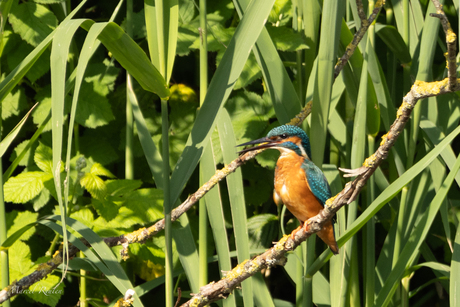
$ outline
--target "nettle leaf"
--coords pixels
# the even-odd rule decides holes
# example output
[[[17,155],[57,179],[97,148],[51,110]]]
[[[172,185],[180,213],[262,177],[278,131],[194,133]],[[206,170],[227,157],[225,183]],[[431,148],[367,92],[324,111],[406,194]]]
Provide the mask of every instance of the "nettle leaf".
[[[82,208],[77,211],[73,211],[70,215],[70,217],[78,221],[91,228],[93,224],[94,220],[94,215],[93,213],[90,209],[85,207],[86,208]]]
[[[80,180],[80,182],[81,186],[85,188],[91,195],[94,198],[99,199],[103,199],[107,194],[107,188],[105,182],[98,176],[91,173],[86,173]]]
[[[268,248],[277,237],[278,233],[278,226],[279,222],[277,216],[272,214],[260,214],[252,217],[248,219],[248,234],[250,242],[250,248]]]
[[[49,274],[46,278],[32,285],[29,289],[31,291],[25,292],[26,296],[37,302],[48,305],[52,307],[55,307],[64,293],[64,283],[61,283],[57,286],[60,281],[60,277],[55,275]],[[41,257],[39,260],[43,263],[49,260],[51,257]],[[33,267],[36,268],[37,266]]]
[[[192,44],[200,37],[199,32],[197,27],[193,25],[181,25],[178,29],[177,45],[176,50],[176,54],[180,56],[184,56],[189,55]]]
[[[116,236],[126,232],[126,229],[134,225],[142,225],[149,224],[159,219],[163,218],[163,191],[156,189],[139,189],[129,194],[123,203],[119,208],[118,214],[112,220],[108,221],[102,216],[98,217],[93,224],[93,230],[101,236]]]
[[[110,92],[114,90],[115,82],[119,74],[120,69],[116,67],[106,58],[103,63],[89,64],[85,72],[85,76],[84,80],[89,83],[92,83],[96,91],[105,96]]]
[[[37,221],[38,213],[34,213],[29,211],[23,211],[21,212],[17,211],[14,211],[6,213],[6,223],[8,231],[7,232],[7,237],[11,236],[14,233],[26,225]],[[33,227],[28,230],[21,235],[21,240],[27,240],[32,236],[35,231],[35,227]]]
[[[32,145],[32,146],[25,154],[23,158],[20,160],[18,165],[23,166],[29,167],[30,166],[34,163],[33,158],[33,154],[37,145],[36,143]],[[30,140],[25,140],[15,147],[14,152],[12,155],[10,155],[9,161],[13,162],[23,150],[26,147]]]
[[[113,196],[122,196],[131,192],[137,189],[142,186],[142,181],[140,180],[136,180],[121,179],[117,180],[107,180],[106,183],[108,195],[109,194]]]
[[[39,193],[40,194],[31,200],[34,210],[37,212],[49,202],[51,194],[46,188]]]
[[[105,168],[99,163],[97,163],[97,162],[93,164],[90,171],[93,175],[103,176],[111,178],[115,178],[117,177],[110,172],[110,171]]]
[[[8,118],[14,115],[15,116],[19,115],[20,112],[27,108],[27,99],[25,93],[24,88],[20,87],[17,87],[11,91],[5,98],[2,103],[1,113],[2,119]]]
[[[91,202],[94,208],[95,208],[99,215],[103,217],[106,221],[110,221],[116,217],[118,215],[119,211],[119,206],[114,202],[110,200],[110,197],[105,197],[107,198],[99,200],[94,198],[93,198]]]
[[[29,81],[33,83],[48,72],[49,72],[50,68],[50,50],[46,49],[36,62],[34,63],[33,68],[27,71],[26,76]],[[30,44],[19,43],[16,47],[13,52],[8,53],[6,58],[7,60],[8,67],[11,71],[18,66],[24,59],[28,54],[32,52],[34,48]]]
[[[94,130],[88,131],[85,135],[80,138],[80,142],[86,145],[81,147],[81,153],[91,161],[96,161],[102,164],[106,165],[111,163],[117,160],[120,157],[114,147],[107,138],[107,137],[103,132],[98,129]]]
[[[115,119],[109,103],[103,86],[98,86],[93,83],[83,82],[81,88],[77,108],[76,118],[75,119],[77,123],[89,128],[94,128],[108,124],[111,121]]]
[[[207,43],[208,51],[225,51],[225,50],[234,34],[236,28],[233,27],[225,28],[220,24],[213,24],[207,32]],[[200,49],[201,38],[199,36],[190,47],[192,49]]]
[[[41,172],[25,172],[27,173],[22,173],[15,177],[10,177],[8,181],[4,185],[4,193],[5,201],[9,202],[18,203],[25,203],[31,200],[39,194],[44,187],[44,182],[49,180],[53,178],[52,174]]]
[[[142,9],[138,12],[133,12],[132,15],[132,21],[133,39],[137,40],[144,39],[146,36],[146,29],[145,14],[144,9]],[[121,26],[126,32],[126,17],[121,24]]]
[[[255,139],[260,138],[262,134],[267,128],[269,119],[274,115],[273,104],[267,99],[252,92],[245,91],[239,93],[230,99],[228,101],[225,106],[231,117],[235,136],[237,144],[243,143]],[[214,155],[217,163],[221,162],[222,156],[220,142],[217,130],[215,130],[212,135],[211,139],[213,143]],[[244,148],[236,148],[235,151],[240,150]]]
[[[194,17],[196,11],[194,3],[192,0],[179,0],[179,23],[182,24],[188,24]]]
[[[52,174],[53,165],[52,158],[52,149],[49,147],[40,142],[39,141],[39,145],[35,151],[34,158],[34,160],[36,164],[43,172],[47,173]],[[61,164],[61,171],[63,171],[63,167]]]
[[[18,280],[28,274],[32,271],[33,262],[31,260],[31,256],[30,247],[20,240],[18,240],[8,249],[9,257],[12,261],[9,262],[9,266],[10,280]]]
[[[270,36],[275,44],[276,48],[281,51],[295,51],[304,49],[308,49],[308,46],[305,41],[302,34],[293,30],[292,28],[284,27],[275,27],[267,24],[266,28]]]
[[[260,96],[251,92],[245,91],[238,94],[227,102],[225,106],[229,113],[232,120],[235,136],[238,143],[246,142],[260,137],[263,131],[267,128],[269,119],[274,115],[273,107],[272,104]]]
[[[58,21],[54,14],[46,6],[32,2],[24,2],[16,6],[13,6],[10,12],[9,19],[8,19],[14,31],[20,35],[26,42],[35,47],[41,42],[57,27]]]
[[[249,182],[245,185],[244,190],[245,200],[247,205],[251,205],[258,206],[264,203],[269,200],[272,196],[273,190],[273,182],[274,174],[273,169],[266,169],[261,167],[254,163],[247,163],[242,169],[245,179]]]
[[[256,80],[261,78],[262,74],[256,59],[253,53],[252,52],[249,56],[247,61],[235,85],[234,90],[240,89],[245,87],[250,84]],[[217,58],[218,62],[220,63],[221,58],[219,56],[224,54],[221,52]]]
[[[132,211],[133,216],[137,216],[141,220],[141,225],[156,221],[157,220],[163,218],[163,191],[158,189],[148,188],[144,189],[140,189],[133,192],[127,197],[125,203],[124,201],[123,207],[128,209]]]

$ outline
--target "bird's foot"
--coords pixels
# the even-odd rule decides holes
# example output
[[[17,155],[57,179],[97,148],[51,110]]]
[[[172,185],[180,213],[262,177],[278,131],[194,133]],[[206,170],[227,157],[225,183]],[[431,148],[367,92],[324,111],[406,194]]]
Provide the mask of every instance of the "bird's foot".
[[[308,220],[304,222],[302,226],[302,224],[294,230],[291,233],[291,239],[293,239],[294,241],[295,236],[299,230],[300,231],[302,228],[306,231],[308,231],[308,226],[309,228],[308,221]]]
[[[346,174],[342,177],[356,177],[361,175],[365,173],[368,168],[366,166],[362,166],[359,168],[353,169],[337,168],[341,171]]]
[[[291,239],[294,240],[295,238],[296,233],[302,229],[302,225],[296,228],[296,229],[291,232]]]

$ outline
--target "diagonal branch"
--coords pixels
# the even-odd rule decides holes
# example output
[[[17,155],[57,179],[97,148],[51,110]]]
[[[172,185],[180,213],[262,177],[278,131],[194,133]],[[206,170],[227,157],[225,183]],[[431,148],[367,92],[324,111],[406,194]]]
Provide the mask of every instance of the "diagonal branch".
[[[358,177],[351,182],[349,182],[341,192],[327,201],[324,209],[316,216],[308,220],[308,231],[303,229],[297,232],[293,240],[290,235],[286,235],[270,249],[250,260],[246,260],[227,273],[227,276],[217,282],[213,282],[200,288],[200,293],[194,295],[192,299],[182,305],[183,307],[194,306],[203,306],[226,297],[243,281],[263,269],[277,265],[284,265],[286,262],[285,254],[293,250],[311,235],[321,230],[323,225],[342,207],[355,199],[370,177],[387,156],[389,151],[396,141],[408,120],[413,109],[418,101],[424,98],[441,95],[447,93],[460,90],[460,84],[451,89],[449,85],[449,79],[447,78],[441,81],[431,82],[416,81],[409,92],[404,98],[402,103],[397,113],[397,118],[392,125],[388,133],[382,137],[382,141],[376,152],[365,160],[362,167],[356,170],[345,170],[349,173]]]

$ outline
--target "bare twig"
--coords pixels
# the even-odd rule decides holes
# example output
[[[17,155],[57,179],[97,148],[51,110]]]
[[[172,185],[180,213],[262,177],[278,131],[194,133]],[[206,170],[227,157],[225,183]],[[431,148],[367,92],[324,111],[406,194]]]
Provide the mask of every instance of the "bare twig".
[[[446,58],[447,62],[449,83],[449,88],[453,91],[457,84],[457,79],[456,68],[457,70],[456,61],[456,35],[453,31],[449,22],[443,10],[441,5],[438,0],[432,0],[432,1],[436,8],[437,12],[436,14],[430,14],[430,16],[435,17],[440,19],[444,31],[446,35],[446,39],[447,49]]]
[[[361,27],[355,34],[351,43],[348,45],[344,54],[338,62],[335,67],[334,72],[334,77],[337,77],[340,72],[348,61],[351,56],[354,52],[369,27],[374,21],[381,9],[385,5],[385,0],[378,0],[375,4],[375,6],[371,14],[367,20],[363,12],[361,0],[357,0],[358,14],[361,20]]]

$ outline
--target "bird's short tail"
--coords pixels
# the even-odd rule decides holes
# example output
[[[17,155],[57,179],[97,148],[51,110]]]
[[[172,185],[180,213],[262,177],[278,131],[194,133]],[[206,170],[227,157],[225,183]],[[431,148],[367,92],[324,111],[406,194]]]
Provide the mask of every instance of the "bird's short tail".
[[[317,233],[320,238],[327,244],[333,253],[334,254],[339,254],[339,249],[335,238],[334,229],[332,222],[329,221],[323,228],[320,232]]]

